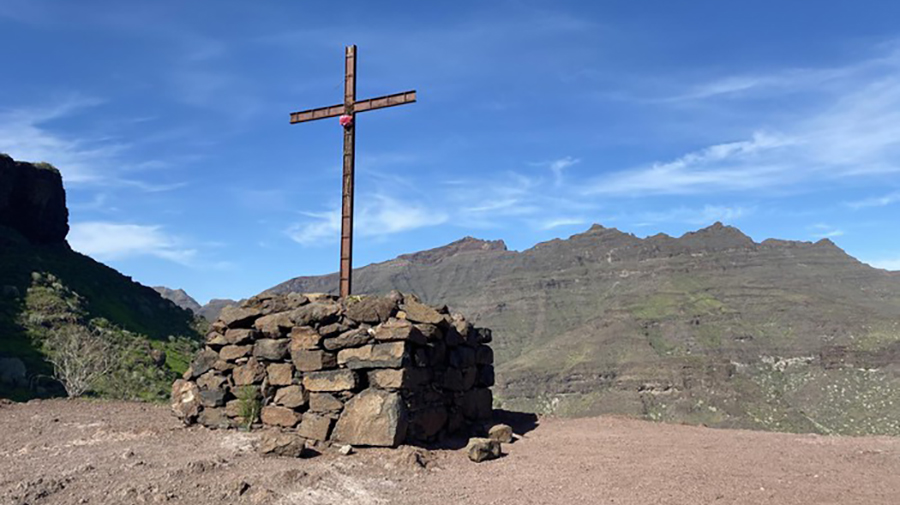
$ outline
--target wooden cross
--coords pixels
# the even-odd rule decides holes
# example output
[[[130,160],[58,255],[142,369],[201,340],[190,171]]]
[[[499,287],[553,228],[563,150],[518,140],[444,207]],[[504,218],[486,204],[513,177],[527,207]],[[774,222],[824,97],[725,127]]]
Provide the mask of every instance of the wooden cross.
[[[341,116],[341,123],[344,127],[342,211],[341,229],[340,276],[340,296],[344,298],[350,296],[351,292],[353,221],[354,180],[355,162],[355,115],[360,112],[413,103],[416,101],[416,90],[359,101],[356,100],[356,75],[357,47],[353,45],[345,48],[345,74],[344,103],[342,104],[291,113],[290,124],[306,122],[327,118]]]

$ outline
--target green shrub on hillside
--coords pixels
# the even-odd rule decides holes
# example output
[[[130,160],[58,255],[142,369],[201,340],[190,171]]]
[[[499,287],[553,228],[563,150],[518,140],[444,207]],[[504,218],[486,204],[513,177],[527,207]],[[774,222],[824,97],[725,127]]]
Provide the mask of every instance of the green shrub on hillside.
[[[78,396],[87,392],[103,397],[131,400],[159,401],[168,398],[171,384],[186,368],[191,356],[199,346],[196,338],[170,336],[167,340],[150,339],[145,335],[125,330],[102,317],[90,317],[86,300],[68,288],[54,274],[34,273],[24,301],[24,309],[20,314],[18,320],[35,348],[39,350],[53,366],[54,375],[64,386],[69,396]]]

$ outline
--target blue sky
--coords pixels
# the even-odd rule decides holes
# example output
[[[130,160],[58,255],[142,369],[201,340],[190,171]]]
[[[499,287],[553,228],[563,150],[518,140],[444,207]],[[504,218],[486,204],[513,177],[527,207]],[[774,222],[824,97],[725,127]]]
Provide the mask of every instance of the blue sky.
[[[359,98],[418,89],[418,104],[362,114],[358,122],[356,266],[386,260],[403,253],[439,246],[467,235],[505,240],[512,250],[580,232],[594,222],[644,236],[662,232],[679,235],[719,220],[739,227],[754,238],[831,239],[855,257],[880,267],[900,270],[900,27],[900,5],[895,2],[548,1],[450,2],[373,2],[229,1],[155,2],[3,0],[0,5],[0,150],[22,160],[53,162],[62,171],[68,191],[72,246],[147,284],[184,288],[202,302],[215,297],[243,298],[292,277],[336,270],[342,132],[335,119],[289,126],[289,112],[341,102],[344,45],[359,44]]]

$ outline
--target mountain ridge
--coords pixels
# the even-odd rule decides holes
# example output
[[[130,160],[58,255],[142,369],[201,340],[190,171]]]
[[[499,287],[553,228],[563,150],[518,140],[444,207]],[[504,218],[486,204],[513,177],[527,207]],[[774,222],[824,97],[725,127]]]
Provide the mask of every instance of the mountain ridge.
[[[816,242],[767,239],[758,243],[735,227],[718,223],[674,238],[661,233],[643,238],[597,224],[566,239],[549,240],[522,251],[511,251],[474,238],[462,254],[452,244],[429,250],[423,262],[395,259],[354,269],[356,293],[383,293],[393,289],[415,293],[428,303],[447,304],[477,324],[494,328],[498,371],[497,397],[504,406],[565,415],[624,414],[653,419],[728,427],[840,433],[884,433],[900,435],[900,408],[881,406],[879,395],[891,398],[900,406],[900,276],[861,263],[826,238]],[[335,292],[337,274],[293,278],[270,288],[267,292]],[[852,399],[833,393],[838,385],[857,392]],[[848,412],[864,411],[868,420],[850,422]],[[872,373],[864,379],[858,370],[871,366]]]

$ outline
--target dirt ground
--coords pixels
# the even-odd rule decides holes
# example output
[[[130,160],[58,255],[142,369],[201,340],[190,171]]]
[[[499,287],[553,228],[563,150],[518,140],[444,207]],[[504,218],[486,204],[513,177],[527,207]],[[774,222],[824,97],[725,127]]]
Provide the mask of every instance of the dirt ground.
[[[504,458],[479,464],[469,462],[461,450],[363,449],[347,457],[328,451],[310,459],[262,458],[252,449],[259,434],[183,427],[164,406],[117,402],[53,400],[0,406],[0,504],[82,504],[181,503],[194,505],[227,503],[288,504],[579,504],[867,504],[900,504],[900,439],[875,437],[845,438],[722,430],[658,424],[618,418],[542,419],[513,444],[504,445]]]

